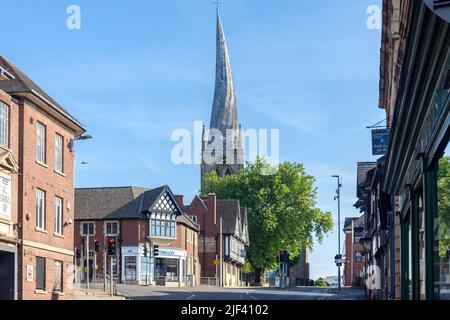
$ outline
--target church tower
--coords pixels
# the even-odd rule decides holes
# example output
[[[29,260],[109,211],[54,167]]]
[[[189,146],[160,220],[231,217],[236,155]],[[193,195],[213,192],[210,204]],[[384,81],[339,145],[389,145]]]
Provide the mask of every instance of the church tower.
[[[238,120],[238,116],[236,98],[232,76],[230,60],[222,23],[218,8],[217,11],[216,59],[215,87],[209,135],[207,135],[204,127],[202,138],[202,150],[201,183],[203,187],[204,175],[212,171],[216,172],[221,177],[234,174],[241,170],[244,166],[244,152],[242,143],[241,128]]]

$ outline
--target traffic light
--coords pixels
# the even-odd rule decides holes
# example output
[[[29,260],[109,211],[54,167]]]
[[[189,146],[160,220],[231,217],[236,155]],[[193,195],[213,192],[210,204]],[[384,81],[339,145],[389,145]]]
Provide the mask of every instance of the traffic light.
[[[75,249],[76,253],[76,258],[79,259],[81,258],[81,250],[78,248]]]
[[[153,248],[153,256],[155,257],[159,256],[159,245],[154,245]]]
[[[287,250],[280,250],[279,253],[278,259],[280,263],[282,262],[287,263],[289,260],[289,255]]]
[[[115,256],[117,251],[116,244],[116,238],[114,237],[108,237],[108,255],[111,256]]]
[[[98,252],[96,253],[100,252],[100,245],[99,241],[95,240],[94,244],[95,252]]]
[[[148,252],[147,245],[144,245],[144,249],[143,247],[144,251],[144,257],[148,257]]]

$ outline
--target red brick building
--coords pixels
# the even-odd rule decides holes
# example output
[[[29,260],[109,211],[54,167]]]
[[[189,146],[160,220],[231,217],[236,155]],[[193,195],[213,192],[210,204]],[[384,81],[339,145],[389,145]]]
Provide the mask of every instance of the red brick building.
[[[109,274],[111,257],[106,256],[106,265],[104,261],[108,238],[112,237],[116,239],[117,247],[116,255],[112,257],[114,275],[123,283],[149,284],[169,286],[179,286],[194,285],[199,277],[198,242],[198,225],[183,213],[182,196],[174,196],[167,185],[153,190],[136,187],[98,188],[83,188],[75,190],[75,246],[79,255],[77,259],[78,281],[84,282],[87,278],[87,268],[89,264],[89,275],[90,281],[94,281],[93,274],[97,275],[100,281],[106,267],[106,274]],[[159,256],[154,256],[153,245],[159,245]],[[145,256],[144,249],[147,243],[150,250],[148,257]],[[99,252],[95,252],[95,241],[99,241]],[[89,251],[89,259],[86,259],[86,251]],[[86,241],[89,237],[89,248]]]
[[[202,278],[220,278],[220,267],[217,263],[222,254],[223,259],[223,286],[242,286],[244,280],[242,272],[242,267],[245,262],[246,252],[248,244],[248,235],[247,212],[245,208],[241,208],[238,200],[225,200],[217,199],[216,194],[209,194],[205,197],[196,196],[186,210],[187,214],[200,225],[199,244],[199,257],[202,268],[201,273]],[[222,240],[220,236],[220,221],[222,221]]]
[[[359,287],[363,287],[364,275],[364,250],[363,245],[359,242],[364,232],[364,227],[363,225],[364,221],[363,216],[359,218],[346,218],[344,223],[345,243],[345,253],[344,278],[344,286]]]
[[[73,206],[74,142],[86,131],[81,124],[14,65],[5,58],[0,56],[0,155],[3,186],[2,193],[2,208],[7,208],[0,219],[1,226],[0,237],[0,269],[7,270],[4,276],[9,287],[0,293],[6,299],[70,299],[72,294],[73,254]],[[8,175],[11,179],[11,185],[7,186]],[[9,209],[6,203],[8,198],[10,202]]]

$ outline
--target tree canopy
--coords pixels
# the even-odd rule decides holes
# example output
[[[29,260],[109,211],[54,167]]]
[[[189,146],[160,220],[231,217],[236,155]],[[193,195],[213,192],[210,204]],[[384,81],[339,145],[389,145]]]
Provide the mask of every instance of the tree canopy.
[[[450,248],[450,157],[448,156],[442,158],[439,163],[438,180],[438,203],[439,213],[438,211],[440,236],[439,243],[439,252],[441,257],[445,257],[447,254],[447,252]]]
[[[326,234],[333,229],[332,213],[322,211],[316,207],[316,191],[314,187],[315,179],[306,173],[302,164],[285,162],[276,167],[271,167],[265,160],[259,159],[253,164],[248,164],[245,169],[234,175],[221,178],[212,172],[205,176],[202,192],[204,194],[212,192],[216,193],[219,199],[239,199],[242,206],[247,207],[248,213],[249,234],[250,242],[248,256],[252,269],[258,273],[276,266],[278,250],[285,249],[289,251],[291,260],[298,258],[301,248],[313,249],[314,237],[321,242]]]

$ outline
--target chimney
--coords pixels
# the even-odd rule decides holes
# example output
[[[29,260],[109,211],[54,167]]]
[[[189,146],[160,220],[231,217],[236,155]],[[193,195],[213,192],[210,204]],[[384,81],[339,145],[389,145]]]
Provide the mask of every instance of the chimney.
[[[217,224],[217,217],[216,219],[217,212],[216,208],[217,209],[216,195],[215,193],[211,193],[207,195],[207,200],[208,216],[208,220],[212,222],[212,224]]]
[[[180,208],[184,211],[184,195],[174,195],[175,200]]]

